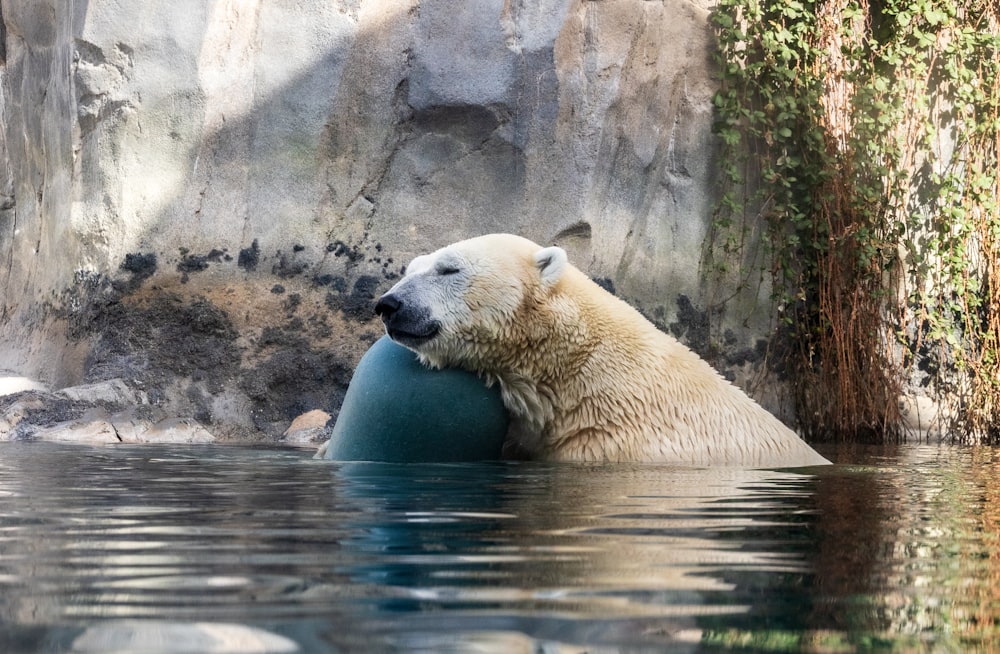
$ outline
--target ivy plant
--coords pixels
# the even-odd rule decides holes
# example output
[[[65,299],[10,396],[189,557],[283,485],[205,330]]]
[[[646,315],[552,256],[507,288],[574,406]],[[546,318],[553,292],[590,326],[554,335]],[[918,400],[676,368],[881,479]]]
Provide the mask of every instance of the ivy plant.
[[[802,1],[722,0],[712,18],[718,38],[719,89],[714,99],[727,190],[716,212],[713,248],[722,267],[751,245],[768,253],[761,269],[773,276],[774,301],[789,339],[797,409],[804,430],[814,437],[885,440],[901,435],[900,396],[918,385],[940,398],[952,435],[967,440],[1000,442],[1000,172],[1000,8],[994,0],[833,0]]]

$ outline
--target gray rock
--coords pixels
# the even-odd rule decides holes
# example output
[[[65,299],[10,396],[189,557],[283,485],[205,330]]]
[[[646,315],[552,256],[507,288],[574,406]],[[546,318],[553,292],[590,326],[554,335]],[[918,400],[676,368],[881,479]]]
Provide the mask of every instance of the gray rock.
[[[13,375],[9,376],[0,376],[0,396],[10,395],[29,390],[43,391],[47,390],[44,385],[34,380],[20,376]]]
[[[2,6],[6,45],[0,113],[0,203],[0,361],[54,389],[124,379],[144,392],[131,398],[172,416],[190,418],[222,438],[276,438],[295,415],[316,408],[335,415],[355,363],[382,331],[371,315],[372,299],[391,284],[411,256],[482,232],[507,231],[566,247],[574,261],[721,366],[744,369],[757,341],[768,336],[767,287],[742,292],[710,317],[705,307],[733,294],[734,280],[712,281],[700,267],[716,197],[717,143],[711,132],[714,77],[708,0],[649,2],[375,0],[124,3],[101,0],[6,0]],[[106,385],[87,401],[125,399]]]
[[[5,440],[13,440],[17,438],[19,426],[33,413],[43,409],[45,405],[42,399],[35,397],[16,401],[6,406],[2,414],[0,414],[0,439]]]
[[[144,392],[132,388],[121,379],[111,379],[104,381],[64,388],[59,390],[55,394],[73,401],[94,404],[112,404],[126,406],[148,404],[148,398]]]
[[[104,418],[73,420],[54,424],[35,430],[32,434],[32,440],[87,444],[148,443],[179,443],[190,444],[215,442],[214,436],[203,427],[193,420],[175,419],[154,423],[144,420],[127,420],[108,417]]]
[[[899,407],[902,420],[901,428],[904,436],[910,439],[923,440],[941,440],[947,433],[947,427],[955,417],[953,408],[940,401],[916,392],[902,394],[899,398]]]

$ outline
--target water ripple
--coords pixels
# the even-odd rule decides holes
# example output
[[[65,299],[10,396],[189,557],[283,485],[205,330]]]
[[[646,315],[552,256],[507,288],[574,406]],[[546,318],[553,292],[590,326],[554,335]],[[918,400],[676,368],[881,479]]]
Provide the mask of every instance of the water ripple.
[[[899,649],[987,649],[998,643],[1000,568],[1000,483],[993,451],[913,447],[903,452],[863,451],[854,465],[834,466],[811,475],[784,471],[704,470],[651,466],[509,464],[441,465],[331,464],[294,451],[212,446],[132,446],[93,448],[37,443],[0,444],[0,652],[150,651],[154,652],[527,651],[710,651],[736,645],[780,651],[853,651],[865,643],[888,643]]]

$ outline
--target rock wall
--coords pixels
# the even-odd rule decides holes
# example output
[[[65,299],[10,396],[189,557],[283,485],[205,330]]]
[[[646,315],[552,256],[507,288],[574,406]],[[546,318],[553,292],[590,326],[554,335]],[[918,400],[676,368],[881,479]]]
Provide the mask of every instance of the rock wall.
[[[752,290],[719,307],[713,300],[733,292],[701,266],[715,201],[717,143],[712,135],[713,41],[707,20],[712,0],[466,0],[459,3],[442,0],[178,0],[169,4],[99,0],[2,0],[3,50],[0,74],[0,274],[3,278],[0,366],[57,388],[121,379],[148,399],[144,418],[190,417],[222,437],[274,437],[298,414],[315,408],[335,413],[355,362],[382,330],[371,314],[372,299],[392,283],[410,257],[453,241],[489,231],[509,231],[566,247],[575,263],[737,376],[754,369],[753,346],[767,335],[768,316]]]

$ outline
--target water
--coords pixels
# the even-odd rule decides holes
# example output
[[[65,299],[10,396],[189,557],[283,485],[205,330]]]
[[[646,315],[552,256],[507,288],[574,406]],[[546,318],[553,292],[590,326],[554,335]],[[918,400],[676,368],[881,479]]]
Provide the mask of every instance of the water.
[[[1000,479],[997,450],[916,445],[826,453],[847,463],[815,470],[815,475],[776,471],[695,470],[656,466],[511,464],[437,465],[331,464],[299,451],[216,446],[91,448],[40,443],[0,443],[0,652],[432,652],[887,651],[985,651],[1000,648]]]

